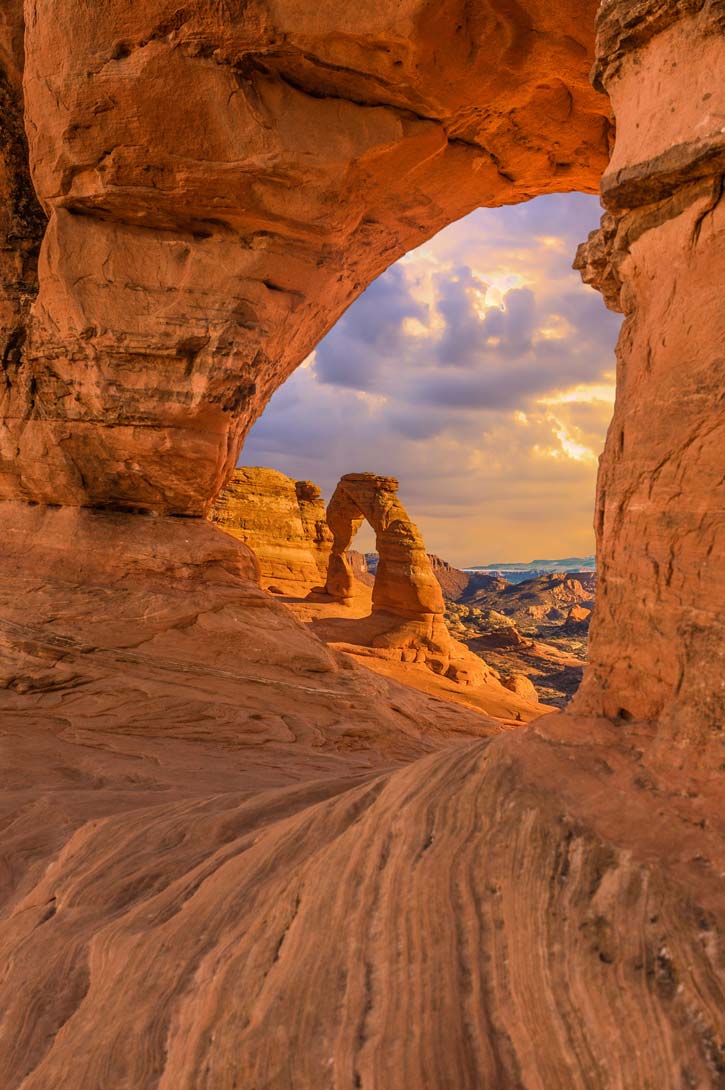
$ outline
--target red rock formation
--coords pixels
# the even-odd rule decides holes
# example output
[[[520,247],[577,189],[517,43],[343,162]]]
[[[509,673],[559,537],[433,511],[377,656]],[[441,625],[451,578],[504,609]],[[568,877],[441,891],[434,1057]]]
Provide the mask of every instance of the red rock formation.
[[[354,550],[348,550],[347,554],[353,576],[356,581],[361,583],[365,586],[372,588],[375,580],[374,574],[370,572],[365,554]]]
[[[575,605],[569,609],[566,618],[568,622],[578,622],[587,620],[591,615],[592,610],[579,605]]]
[[[722,763],[721,734],[725,708],[722,680],[725,670],[725,482],[722,475],[722,453],[725,448],[725,373],[722,355],[725,324],[721,295],[725,269],[725,139],[721,122],[725,111],[725,12],[720,2],[641,0],[632,5],[606,0],[600,12],[596,81],[610,96],[617,118],[617,143],[601,184],[606,213],[601,228],[580,251],[576,262],[586,280],[600,288],[608,304],[626,315],[618,346],[617,400],[599,475],[596,521],[599,583],[591,633],[590,666],[575,705],[579,710],[616,717],[660,720],[661,759],[674,762],[707,761],[716,769]]]
[[[532,682],[526,675],[519,673],[514,673],[502,679],[502,684],[513,692],[528,699],[534,700],[538,699],[536,690]]]
[[[581,580],[577,577],[561,573],[551,573],[525,580],[519,583],[510,583],[499,577],[488,577],[481,587],[463,596],[463,603],[493,609],[521,623],[557,617],[563,619],[571,607],[584,606],[589,611],[594,604],[595,578]]]
[[[25,34],[25,105],[35,186],[49,221],[40,267],[40,286],[19,374],[2,409],[7,433],[0,449],[0,497],[200,515],[234,467],[242,438],[272,393],[370,280],[406,251],[479,204],[498,204],[560,189],[595,189],[606,160],[606,105],[588,84],[595,0],[560,0],[556,10],[538,0],[504,11],[483,4],[462,15],[459,0],[436,5],[410,0],[392,10],[346,11],[332,0],[311,6],[283,0],[271,12],[264,0],[251,0],[243,11],[194,1],[181,7],[159,0],[133,6],[72,4],[67,0],[36,0]],[[59,61],[58,41],[74,42]]]
[[[714,1090],[723,1081],[721,960],[716,941],[723,914],[722,755],[716,749],[722,670],[721,474],[722,4],[713,0],[604,0],[597,75],[617,114],[618,142],[602,187],[609,215],[580,263],[627,315],[619,351],[617,404],[600,475],[597,528],[601,589],[581,710],[661,721],[548,716],[528,730],[470,743],[480,719],[343,664],[255,586],[249,552],[196,516],[205,511],[235,460],[240,438],[271,392],[368,281],[397,256],[471,208],[559,189],[593,188],[604,165],[607,103],[587,88],[595,3],[570,0],[379,5],[280,2],[231,5],[26,0],[24,105],[33,179],[49,222],[39,266],[39,293],[25,328],[38,219],[28,216],[19,239],[6,224],[29,194],[19,126],[19,4],[4,5],[0,59],[9,92],[2,152],[2,210],[3,366],[0,496],[42,504],[4,503],[0,557],[3,868],[0,872],[0,957],[3,965],[0,1085],[17,1090],[229,1090],[244,1087],[499,1090]],[[160,519],[97,510],[103,506],[158,511]]]
[[[23,16],[21,0],[6,0],[0,18],[0,415],[0,451],[4,445],[3,436],[8,427],[3,412],[14,384],[26,382],[22,368],[28,310],[37,292],[37,259],[46,220],[38,203],[30,178],[27,144],[23,119],[22,73],[23,65]],[[0,463],[0,480],[5,479],[10,467]],[[25,389],[24,396],[31,400],[33,391]]]
[[[327,522],[333,537],[326,582],[327,594],[344,602],[354,598],[356,591],[354,575],[348,554],[349,545],[365,519],[375,532],[378,560],[372,594],[372,617],[366,628],[364,641],[374,647],[410,653],[413,660],[425,662],[434,670],[464,684],[478,685],[489,671],[483,662],[450,636],[444,618],[445,606],[440,585],[434,574],[422,537],[398,498],[398,480],[367,473],[345,475],[341,478],[327,508]]]
[[[308,481],[294,481],[276,470],[254,467],[243,467],[237,469],[216,500],[210,516],[215,524],[250,547],[259,562],[261,585],[292,595],[303,595],[324,582],[332,535],[326,526],[324,502],[316,485]]]
[[[434,554],[427,554],[433,573],[440,585],[445,599],[457,601],[464,595],[471,581],[471,574],[458,569]]]
[[[316,565],[320,574],[325,579],[332,540],[332,535],[327,525],[325,504],[319,487],[313,482],[307,480],[295,481],[295,490],[303,531],[306,538],[311,544]]]
[[[346,552],[363,521],[367,521],[375,533],[378,558],[373,595],[373,610],[415,620],[432,615],[441,616],[445,610],[440,586],[434,577],[421,535],[398,498],[398,480],[367,473],[352,473],[342,477],[327,507],[327,522],[333,538],[328,570],[327,591],[334,597],[344,600],[353,595],[352,575]]]

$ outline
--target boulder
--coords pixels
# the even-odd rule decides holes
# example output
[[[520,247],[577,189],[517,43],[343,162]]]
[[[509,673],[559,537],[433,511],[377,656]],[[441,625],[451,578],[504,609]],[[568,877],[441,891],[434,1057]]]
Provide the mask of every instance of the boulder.
[[[504,687],[520,696],[534,701],[538,701],[538,695],[534,685],[526,675],[517,673],[502,677],[501,680]]]

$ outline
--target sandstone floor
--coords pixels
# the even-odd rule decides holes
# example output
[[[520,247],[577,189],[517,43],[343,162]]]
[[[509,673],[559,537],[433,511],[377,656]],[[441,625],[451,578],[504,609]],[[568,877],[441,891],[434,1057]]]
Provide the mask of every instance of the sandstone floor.
[[[16,516],[21,529],[3,542],[1,737],[2,801],[0,1086],[5,1090],[314,1090],[333,1088],[468,1090],[717,1087],[721,1078],[717,926],[723,912],[721,834],[716,780],[650,766],[653,727],[551,715],[513,732],[476,712],[395,683],[326,648],[283,607],[251,585],[244,547],[198,521],[158,519],[28,508]]]

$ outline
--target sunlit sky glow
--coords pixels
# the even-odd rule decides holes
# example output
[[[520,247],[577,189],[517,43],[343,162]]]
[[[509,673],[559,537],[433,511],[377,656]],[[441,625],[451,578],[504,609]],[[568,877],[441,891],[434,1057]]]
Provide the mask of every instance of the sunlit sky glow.
[[[342,473],[364,470],[399,477],[401,498],[422,530],[428,549],[459,565],[588,554],[593,551],[592,515],[597,462],[611,414],[614,396],[614,348],[620,321],[570,267],[577,245],[597,224],[600,212],[597,198],[577,194],[543,197],[518,207],[477,210],[389,268],[351,307],[305,363],[276,394],[249,436],[239,464],[272,466],[293,477],[316,480],[327,500]],[[372,547],[371,538],[360,533],[359,547]]]

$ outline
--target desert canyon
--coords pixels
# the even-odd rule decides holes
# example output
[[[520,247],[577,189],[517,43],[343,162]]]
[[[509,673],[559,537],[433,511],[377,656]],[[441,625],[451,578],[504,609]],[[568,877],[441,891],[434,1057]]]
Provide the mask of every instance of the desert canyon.
[[[563,705],[576,689],[581,679],[590,610],[593,604],[595,576],[582,574],[588,589],[577,581],[557,574],[514,585],[498,576],[462,572],[426,551],[422,536],[400,500],[398,480],[368,473],[343,475],[326,508],[317,484],[294,480],[277,471],[261,467],[239,467],[217,497],[210,515],[211,521],[252,549],[259,563],[259,585],[274,594],[327,645],[356,658],[369,667],[428,693],[477,709],[508,726],[550,711],[528,674],[542,679],[542,695]],[[367,555],[349,549],[363,520],[375,528],[377,552]],[[551,642],[552,628],[563,647]],[[581,651],[578,658],[571,653],[572,645]],[[537,642],[541,631],[548,642]]]
[[[363,6],[332,1],[4,0],[0,14],[0,507],[0,1090],[717,1090],[725,1085],[723,1018],[725,627],[724,403],[725,5],[722,0],[412,0]],[[442,693],[443,681],[465,694],[488,678],[447,677],[460,639],[421,541],[408,529],[388,540],[387,511],[410,523],[390,478],[343,477],[331,514],[310,482],[274,485],[287,553],[281,558],[234,535],[230,492],[247,501],[242,441],[268,400],[369,282],[399,257],[469,211],[570,190],[602,194],[603,221],[576,254],[576,268],[624,318],[617,354],[617,401],[600,466],[595,509],[597,587],[584,680],[565,709],[511,719]],[[331,634],[324,601],[292,606],[299,567],[337,603],[351,600],[346,548],[361,516],[373,522],[387,563],[355,625],[371,617],[369,655]],[[420,671],[418,687],[401,680],[402,668]]]

